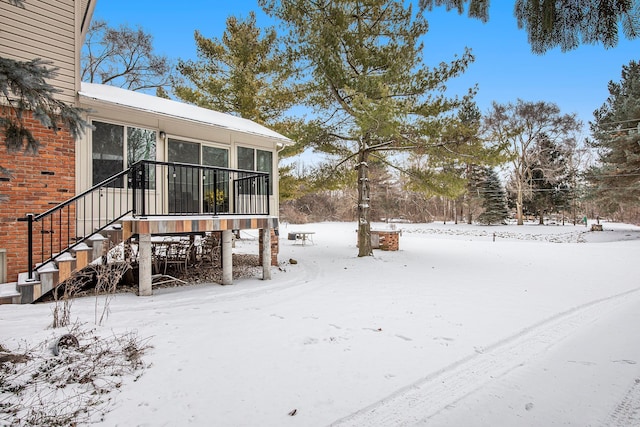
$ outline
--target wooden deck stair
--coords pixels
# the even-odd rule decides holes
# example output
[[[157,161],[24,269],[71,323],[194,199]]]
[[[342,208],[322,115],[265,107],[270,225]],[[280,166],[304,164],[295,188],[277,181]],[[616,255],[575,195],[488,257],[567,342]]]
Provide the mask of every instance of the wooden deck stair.
[[[37,300],[71,277],[75,273],[81,270],[91,263],[104,255],[108,249],[122,242],[122,232],[120,224],[114,224],[101,232],[92,235],[69,251],[63,254],[55,260],[39,266],[34,273],[34,279],[30,280],[28,272],[19,273],[17,282],[8,283],[0,285],[0,304],[28,304]]]

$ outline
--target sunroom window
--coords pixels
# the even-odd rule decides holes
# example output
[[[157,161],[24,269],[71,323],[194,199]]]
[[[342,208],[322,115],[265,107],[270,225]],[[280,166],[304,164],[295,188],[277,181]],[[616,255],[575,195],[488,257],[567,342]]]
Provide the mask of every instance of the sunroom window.
[[[237,165],[238,169],[245,170],[265,172],[269,172],[269,194],[273,194],[272,190],[273,186],[272,178],[273,176],[273,152],[262,150],[244,147],[237,147]]]
[[[93,185],[96,185],[132,165],[138,160],[156,160],[156,131],[152,130],[103,122],[93,121],[94,129],[92,133],[92,172]],[[153,188],[155,179],[150,175],[147,188]],[[110,185],[114,187],[123,187],[123,181],[119,180]]]

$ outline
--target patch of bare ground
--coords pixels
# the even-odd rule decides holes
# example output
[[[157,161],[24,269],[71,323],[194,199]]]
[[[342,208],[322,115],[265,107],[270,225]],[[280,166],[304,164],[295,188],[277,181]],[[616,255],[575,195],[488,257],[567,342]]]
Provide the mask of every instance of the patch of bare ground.
[[[189,284],[212,283],[222,283],[222,268],[211,263],[200,263],[202,264],[187,267],[184,271],[167,272],[167,273]],[[233,254],[232,260],[233,268],[233,279],[252,277],[259,277],[262,271],[258,256],[249,254]],[[178,282],[174,282],[178,285],[183,285]]]
[[[222,269],[218,260],[213,263],[209,262],[202,262],[182,268],[176,268],[170,265],[166,272],[162,268],[160,272],[168,276],[159,279],[158,283],[153,284],[153,288],[169,288],[209,283],[219,285],[222,281]],[[233,280],[251,277],[261,277],[262,269],[258,255],[246,254],[233,254],[232,258],[233,268]],[[116,288],[111,290],[112,293],[138,293],[137,265],[133,265],[123,276]],[[73,298],[101,295],[108,293],[95,288],[96,280],[92,277],[87,277],[81,285],[74,289]],[[54,295],[51,293],[42,297],[38,302],[51,302],[55,300]]]

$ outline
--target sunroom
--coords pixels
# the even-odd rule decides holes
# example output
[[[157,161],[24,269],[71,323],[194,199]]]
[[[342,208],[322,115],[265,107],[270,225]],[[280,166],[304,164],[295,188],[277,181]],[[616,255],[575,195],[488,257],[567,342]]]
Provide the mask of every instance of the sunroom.
[[[231,232],[246,229],[259,229],[261,238],[260,254],[263,259],[263,278],[269,278],[268,265],[275,263],[270,244],[272,236],[277,236],[278,220],[278,151],[293,141],[252,121],[175,101],[104,85],[82,83],[78,104],[86,109],[91,127],[76,143],[76,195],[65,203],[29,220],[30,242],[35,246],[32,252],[42,259],[30,260],[29,265],[46,265],[48,261],[63,259],[65,253],[72,252],[91,236],[114,225],[121,229],[123,241],[134,237],[139,248],[139,294],[151,294],[151,278],[150,241],[152,236],[193,235],[216,232],[221,234],[222,250],[223,284],[231,284]]]

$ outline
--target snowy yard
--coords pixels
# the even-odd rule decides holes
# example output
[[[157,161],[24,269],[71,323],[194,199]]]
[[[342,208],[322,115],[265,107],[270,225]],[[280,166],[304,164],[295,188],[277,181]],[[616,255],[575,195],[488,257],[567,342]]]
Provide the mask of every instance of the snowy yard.
[[[129,381],[114,395],[113,409],[101,424],[107,426],[392,426],[396,425],[461,426],[640,425],[640,282],[638,278],[640,227],[604,223],[605,232],[588,232],[584,226],[511,226],[490,227],[432,224],[397,224],[402,233],[399,252],[375,251],[375,257],[357,258],[355,223],[324,223],[282,226],[280,233],[280,270],[273,268],[273,280],[240,279],[232,286],[202,285],[156,290],[151,298],[120,293],[112,302],[107,324],[97,329],[105,335],[135,330],[153,346],[144,359],[151,365],[137,382]],[[12,349],[23,340],[35,343],[60,332],[50,330],[51,304],[0,307],[1,344]],[[92,325],[94,317],[94,297],[75,300],[71,316]],[[286,234],[297,230],[314,231],[314,245],[293,245]],[[237,250],[257,254],[257,241],[248,236],[237,244]]]

